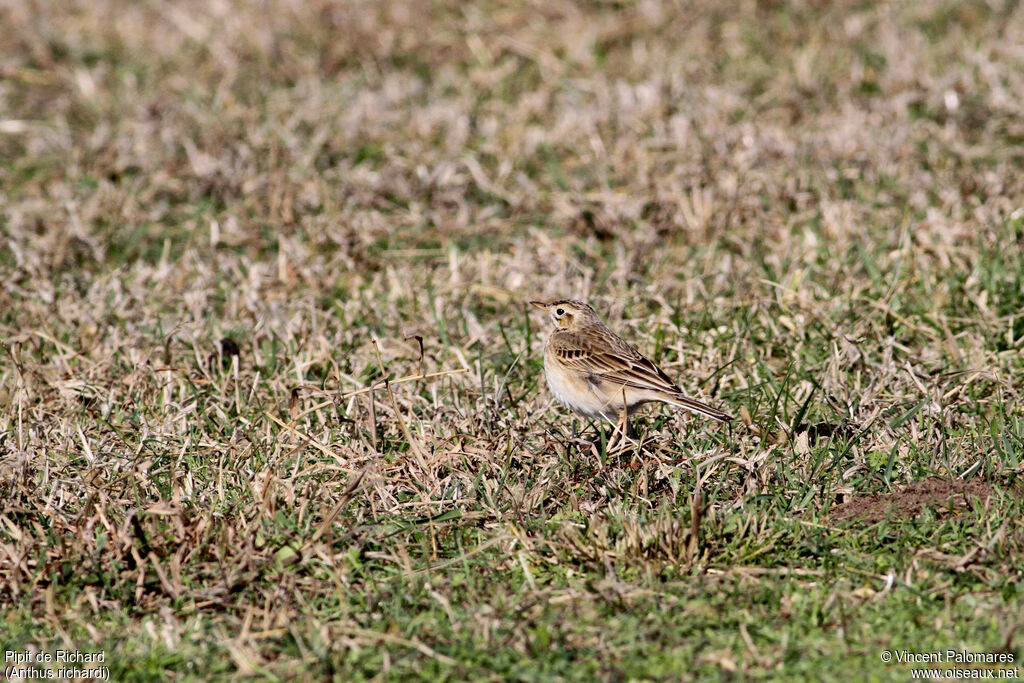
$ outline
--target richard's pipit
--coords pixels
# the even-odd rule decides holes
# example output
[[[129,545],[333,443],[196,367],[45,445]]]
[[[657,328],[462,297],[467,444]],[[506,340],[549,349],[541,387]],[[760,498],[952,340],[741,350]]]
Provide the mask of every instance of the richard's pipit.
[[[548,385],[556,398],[572,410],[589,418],[617,419],[617,425],[625,424],[626,436],[632,433],[629,417],[641,404],[654,401],[664,402],[725,422],[732,420],[731,416],[704,403],[685,396],[680,389],[660,368],[604,325],[596,311],[589,305],[577,300],[557,300],[549,302],[531,301],[533,305],[549,313],[556,329],[549,336],[544,349],[544,367]]]

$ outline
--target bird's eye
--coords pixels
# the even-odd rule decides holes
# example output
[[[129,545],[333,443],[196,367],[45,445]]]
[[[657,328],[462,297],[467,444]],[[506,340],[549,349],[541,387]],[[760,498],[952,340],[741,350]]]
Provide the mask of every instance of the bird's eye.
[[[564,309],[560,308],[556,309],[556,315],[559,316],[563,316],[565,312]]]

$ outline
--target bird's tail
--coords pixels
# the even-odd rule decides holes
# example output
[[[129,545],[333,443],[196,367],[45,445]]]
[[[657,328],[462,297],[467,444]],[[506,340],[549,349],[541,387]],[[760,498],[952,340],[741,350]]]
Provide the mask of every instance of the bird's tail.
[[[723,422],[728,422],[732,420],[732,416],[711,406],[691,398],[682,395],[678,395],[665,402],[711,418]]]

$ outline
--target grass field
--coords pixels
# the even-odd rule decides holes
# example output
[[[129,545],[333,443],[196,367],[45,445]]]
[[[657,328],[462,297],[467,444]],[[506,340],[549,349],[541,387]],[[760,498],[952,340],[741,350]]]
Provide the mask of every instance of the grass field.
[[[1024,115],[1024,10],[1012,2],[424,2],[89,1],[0,4],[0,649],[16,653],[101,652],[113,680],[307,679],[660,680],[693,679],[910,680],[914,666],[895,655],[953,650],[1013,657],[1012,664],[932,664],[961,672],[1015,672],[1024,654]],[[738,416],[728,427],[652,405],[639,417],[640,444],[609,452],[597,431],[554,403],[543,381],[541,349],[550,325],[528,299],[582,297],[693,395]]]

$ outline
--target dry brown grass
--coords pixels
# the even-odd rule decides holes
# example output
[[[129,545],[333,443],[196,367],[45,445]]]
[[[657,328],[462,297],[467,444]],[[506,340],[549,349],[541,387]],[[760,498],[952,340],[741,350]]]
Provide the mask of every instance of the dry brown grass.
[[[877,649],[895,642],[1016,651],[1021,583],[1019,501],[996,496],[977,527],[930,518],[922,529],[838,533],[821,513],[850,493],[880,493],[928,475],[982,479],[1010,491],[1024,457],[1022,400],[1024,81],[1024,14],[1014,3],[613,3],[129,2],[101,1],[0,6],[0,339],[0,491],[0,599],[5,647],[108,649],[121,676],[278,675],[624,678],[739,673],[811,675],[857,667],[877,674]],[[543,320],[526,314],[526,299],[569,295],[585,298],[688,389],[745,416],[732,431],[649,408],[644,450],[617,455],[572,440],[566,413],[553,405],[539,378]],[[818,627],[841,622],[848,636],[822,639]],[[982,629],[962,595],[994,617]],[[954,601],[943,614],[919,595]]]

